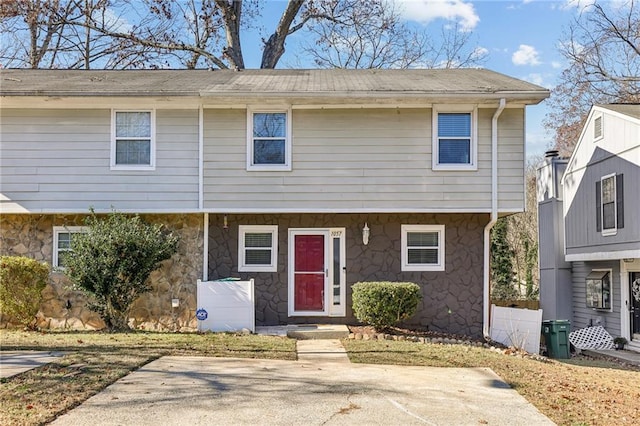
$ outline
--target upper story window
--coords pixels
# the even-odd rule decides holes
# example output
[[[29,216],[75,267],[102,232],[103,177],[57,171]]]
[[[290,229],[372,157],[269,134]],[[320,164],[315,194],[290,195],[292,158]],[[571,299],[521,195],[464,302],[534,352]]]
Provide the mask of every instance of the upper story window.
[[[597,231],[602,233],[603,236],[617,235],[617,230],[624,227],[624,202],[623,174],[611,174],[601,178],[596,184],[596,211]]]
[[[433,112],[433,170],[477,170],[477,143],[476,118],[477,114],[475,108],[466,107],[462,109],[446,109],[434,107]]]
[[[602,115],[601,115],[594,118],[594,128],[593,126],[594,133],[594,141],[595,141],[602,138],[603,136],[603,119]]]
[[[112,115],[111,167],[111,168],[132,170],[141,169],[149,170],[155,168],[155,116],[154,111],[113,111]]]
[[[402,263],[402,271],[445,271],[444,225],[401,225]]]
[[[65,268],[65,257],[71,250],[71,244],[74,237],[73,236],[86,231],[84,227],[76,226],[65,227],[57,226],[53,228],[54,239],[53,256],[52,263],[55,268]]]
[[[238,245],[239,253],[238,260],[239,258],[238,268],[239,272],[277,272],[278,225],[264,225],[260,226],[248,225],[239,225],[239,241]]]
[[[291,170],[291,123],[289,110],[281,110],[265,111],[249,110],[248,115],[247,170]]]

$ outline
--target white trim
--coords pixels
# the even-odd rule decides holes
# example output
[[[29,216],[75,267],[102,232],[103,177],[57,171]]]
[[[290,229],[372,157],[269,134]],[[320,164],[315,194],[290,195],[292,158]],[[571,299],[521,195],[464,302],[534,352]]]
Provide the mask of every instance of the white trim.
[[[631,317],[631,295],[629,291],[630,284],[629,281],[629,274],[633,272],[640,272],[640,258],[635,258],[633,262],[628,263],[621,259],[620,262],[620,272],[621,294],[620,306],[621,336],[626,338],[630,341],[632,340]]]
[[[445,225],[403,225],[401,227],[401,271],[445,271]],[[438,252],[438,262],[435,264],[408,264],[408,257],[407,234],[410,232],[427,232],[431,233],[436,232],[438,235],[438,244],[437,248]]]
[[[587,305],[587,299],[586,301],[587,292],[586,281],[587,277],[585,277],[584,286],[585,284],[585,305],[587,309],[591,309],[598,312],[613,312],[614,302],[614,291],[613,270],[610,268],[595,268],[590,270],[590,272],[608,272],[609,274],[610,304],[610,308],[602,308],[592,307]]]
[[[278,246],[278,225],[239,225],[238,232],[238,272],[277,272]],[[246,249],[244,245],[245,239],[245,235],[252,233],[270,233],[272,236],[271,255],[270,264],[260,265],[250,265],[246,264]],[[267,249],[265,247],[261,249]]]
[[[292,120],[291,107],[267,106],[269,107],[247,107],[247,124],[246,129],[247,133],[246,168],[247,171],[292,171]],[[253,116],[257,113],[271,113],[275,114],[282,113],[286,114],[285,154],[285,164],[261,164],[257,165],[253,164],[253,147],[254,143],[253,128]]]
[[[432,170],[450,171],[454,170],[459,171],[476,171],[478,168],[478,140],[477,105],[434,105],[432,109]],[[442,113],[466,113],[470,114],[471,125],[470,146],[470,163],[466,164],[450,164],[446,163],[442,164],[438,163],[439,153],[438,116]]]
[[[565,261],[569,262],[578,261],[589,261],[612,260],[617,260],[627,258],[640,258],[640,249],[635,249],[629,250],[606,252],[583,253],[573,254],[565,254]]]
[[[601,229],[601,236],[612,236],[617,234],[617,179],[616,172],[608,175],[601,177],[600,182],[600,206],[596,207],[600,209]],[[614,224],[613,228],[609,228],[605,229],[604,224],[604,211],[603,186],[603,181],[613,178],[613,197],[614,211],[613,215],[614,219]]]
[[[200,105],[198,111],[198,180],[198,208],[202,210],[204,206],[204,113],[202,105]]]
[[[53,239],[52,262],[52,267],[61,270],[65,269],[58,265],[59,253],[59,249],[58,245],[59,241],[59,235],[62,233],[67,233],[71,234],[78,233],[82,233],[87,231],[87,227],[83,226],[53,226]],[[69,251],[68,249],[63,251]]]
[[[126,110],[122,109],[111,109],[111,125],[110,148],[110,170],[145,171],[155,170],[156,164],[156,116],[155,109]],[[142,138],[128,137],[126,139],[150,140],[150,164],[146,165],[120,165],[116,164],[116,117],[117,113],[134,113],[145,112],[150,113],[150,136]]]

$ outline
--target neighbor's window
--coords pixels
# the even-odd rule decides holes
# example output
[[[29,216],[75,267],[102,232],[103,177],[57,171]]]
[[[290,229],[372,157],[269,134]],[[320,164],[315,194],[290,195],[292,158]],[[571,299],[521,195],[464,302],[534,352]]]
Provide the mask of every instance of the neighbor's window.
[[[291,156],[290,115],[288,111],[249,111],[249,123],[247,170],[290,170],[291,164]]]
[[[586,303],[588,308],[610,310],[612,306],[611,277],[611,270],[593,270],[586,278]]]
[[[402,261],[402,271],[443,271],[445,266],[444,229],[444,225],[401,225]]]
[[[277,272],[277,265],[278,229],[277,225],[252,226],[246,225],[239,225],[239,263],[238,268],[239,272]]]
[[[433,169],[476,169],[477,147],[477,143],[475,133],[475,110],[459,111],[442,111],[434,108],[433,124],[434,132],[433,139],[434,143],[433,148]]]
[[[62,227],[57,226],[53,228],[54,238],[54,246],[52,263],[55,268],[65,268],[65,258],[68,253],[71,252],[71,243],[75,235],[86,231],[86,228],[78,226]]]
[[[117,169],[148,169],[154,167],[155,158],[154,115],[153,111],[113,111],[112,120],[112,140],[111,167]]]
[[[598,181],[596,181],[596,219],[597,231],[602,233],[603,236],[617,235],[617,229],[624,229],[624,197],[623,174],[612,174],[603,177]]]

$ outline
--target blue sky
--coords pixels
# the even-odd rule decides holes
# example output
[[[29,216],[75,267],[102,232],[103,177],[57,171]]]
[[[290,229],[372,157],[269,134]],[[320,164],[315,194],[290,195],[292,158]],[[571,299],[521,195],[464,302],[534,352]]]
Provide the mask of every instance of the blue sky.
[[[499,1],[437,0],[394,0],[402,3],[407,19],[413,25],[422,26],[428,31],[439,33],[441,26],[456,23],[473,32],[473,43],[486,51],[488,55],[483,67],[534,83],[550,89],[556,84],[558,76],[567,65],[558,50],[569,23],[590,0],[561,0],[555,1],[541,0]],[[527,108],[527,155],[541,155],[552,142],[552,137],[544,128],[542,123],[548,108],[545,101],[540,105]],[[263,11],[264,28],[272,31],[285,5],[285,0],[269,0],[264,2]],[[248,67],[259,67],[260,52],[252,53],[252,46],[255,42],[242,40]],[[284,54],[279,66],[295,61],[290,54]],[[295,38],[291,38],[288,45],[288,52],[295,50]]]

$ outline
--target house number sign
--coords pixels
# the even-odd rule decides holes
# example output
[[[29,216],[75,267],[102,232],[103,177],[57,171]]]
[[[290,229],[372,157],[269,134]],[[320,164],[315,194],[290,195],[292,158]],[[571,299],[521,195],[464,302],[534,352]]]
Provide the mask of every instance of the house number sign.
[[[208,318],[208,314],[206,310],[201,308],[196,311],[196,318],[201,321],[203,321],[207,319]]]

